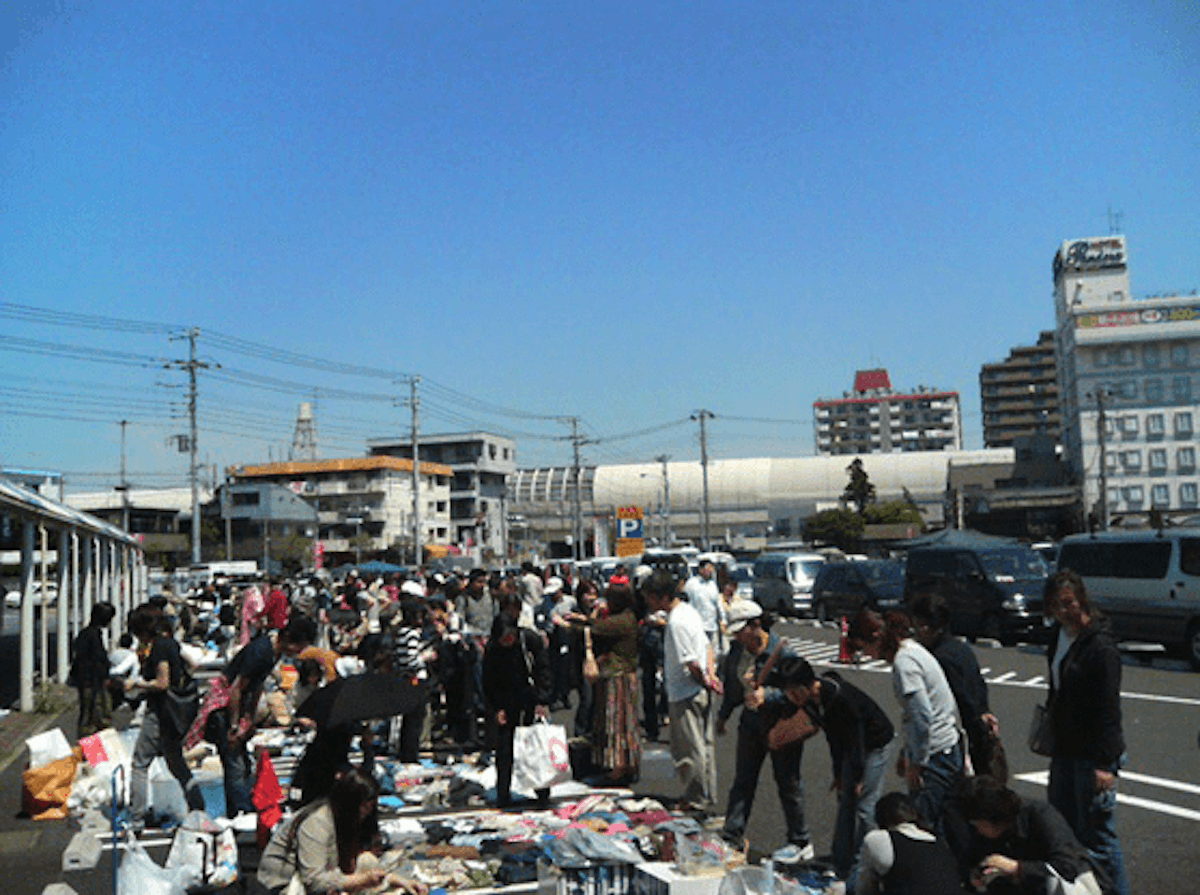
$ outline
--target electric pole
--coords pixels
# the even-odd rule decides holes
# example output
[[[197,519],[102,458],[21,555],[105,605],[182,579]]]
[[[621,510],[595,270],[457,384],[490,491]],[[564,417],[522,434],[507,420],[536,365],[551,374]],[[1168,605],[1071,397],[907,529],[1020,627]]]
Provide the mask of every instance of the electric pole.
[[[668,465],[670,455],[662,454],[653,458],[662,465],[663,489],[663,504],[661,508],[663,515],[663,546],[669,548],[673,540],[671,532],[670,515],[670,501]]]
[[[702,496],[702,545],[704,550],[708,550],[710,546],[710,531],[708,467],[706,421],[715,417],[709,410],[700,409],[692,414],[691,419],[700,422],[700,441],[703,491]]]
[[[128,420],[119,420],[121,431],[121,453],[120,484],[122,511],[122,528],[128,533],[130,524],[129,515],[128,484],[126,466],[126,429],[128,424]]]
[[[1103,531],[1107,531],[1109,527],[1109,508],[1107,496],[1107,455],[1106,432],[1106,417],[1104,403],[1105,394],[1104,389],[1097,389],[1096,396],[1098,410],[1097,421],[1097,433],[1100,453],[1099,460],[1099,472],[1101,512],[1101,525]]]
[[[413,376],[410,381],[411,426],[412,434],[412,476],[414,564],[419,570],[423,556],[420,499],[419,442],[419,406],[418,387],[421,376]]]
[[[584,552],[582,548],[582,513],[580,479],[581,475],[581,464],[580,449],[583,445],[594,443],[596,439],[589,439],[580,435],[578,429],[580,418],[572,416],[562,420],[571,426],[573,432],[569,438],[573,446],[572,487],[572,525],[573,551],[572,555],[575,560],[584,559]]]
[[[197,370],[220,366],[196,360],[196,341],[200,332],[199,328],[193,327],[188,329],[185,335],[189,343],[189,358],[185,361],[173,361],[166,364],[166,368],[186,369],[189,376],[188,405],[189,423],[188,449],[189,455],[189,480],[191,491],[191,541],[193,566],[201,563],[201,547],[197,458]]]

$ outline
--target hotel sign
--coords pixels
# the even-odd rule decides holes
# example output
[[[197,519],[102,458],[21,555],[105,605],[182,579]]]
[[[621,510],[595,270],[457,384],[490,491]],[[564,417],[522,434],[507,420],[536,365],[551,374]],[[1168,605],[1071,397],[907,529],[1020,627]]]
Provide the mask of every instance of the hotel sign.
[[[1076,328],[1081,329],[1103,328],[1166,323],[1190,322],[1200,320],[1200,305],[1163,308],[1152,307],[1136,310],[1127,310],[1098,314],[1089,314],[1079,315],[1076,319]]]
[[[1116,269],[1123,269],[1126,265],[1126,251],[1124,236],[1109,236],[1111,237],[1064,242],[1056,256],[1054,262],[1054,273]]]

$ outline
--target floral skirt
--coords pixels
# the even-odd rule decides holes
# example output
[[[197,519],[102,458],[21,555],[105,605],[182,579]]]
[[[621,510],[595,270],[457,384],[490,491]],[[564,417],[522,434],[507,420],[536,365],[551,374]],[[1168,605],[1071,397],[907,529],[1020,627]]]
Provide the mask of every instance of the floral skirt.
[[[625,773],[636,773],[640,765],[641,746],[638,703],[639,686],[636,671],[604,678],[596,682],[596,698],[594,714],[593,749],[593,761],[607,770]]]

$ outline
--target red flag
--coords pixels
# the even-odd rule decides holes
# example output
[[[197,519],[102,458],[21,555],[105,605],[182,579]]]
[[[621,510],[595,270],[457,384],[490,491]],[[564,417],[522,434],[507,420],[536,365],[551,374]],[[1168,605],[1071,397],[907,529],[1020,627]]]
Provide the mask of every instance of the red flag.
[[[257,840],[260,849],[265,849],[272,831],[282,817],[282,810],[280,806],[283,800],[283,793],[268,753],[264,750],[260,750],[257,774],[252,794],[252,801],[258,813]]]

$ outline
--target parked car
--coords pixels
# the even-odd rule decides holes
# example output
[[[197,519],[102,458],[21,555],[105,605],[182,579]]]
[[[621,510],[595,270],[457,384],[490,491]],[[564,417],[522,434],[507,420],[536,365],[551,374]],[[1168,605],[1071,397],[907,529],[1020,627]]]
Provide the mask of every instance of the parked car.
[[[1082,577],[1091,602],[1109,618],[1114,636],[1119,640],[1156,643],[1181,651],[1195,669],[1200,669],[1200,528],[1179,528],[1161,531],[1122,531],[1070,536],[1062,541],[1057,567],[1072,569]]]
[[[807,552],[773,552],[761,554],[755,561],[753,567],[753,598],[765,609],[769,609],[781,615],[800,615],[809,614],[812,608],[811,595],[813,584],[817,574],[826,561],[823,555]]]
[[[952,633],[974,639],[981,636],[997,640],[1007,645],[1023,640],[1036,641],[1043,637],[1042,596],[1048,571],[1040,555],[1024,545],[996,543],[984,546],[938,545],[915,548],[908,553],[905,576],[905,599],[910,599],[918,586],[937,585],[947,600]]]
[[[841,617],[853,617],[864,607],[882,611],[902,607],[904,600],[904,564],[894,560],[869,560],[849,562],[830,562],[821,568],[813,585],[812,594],[813,614],[821,623]]]
[[[736,595],[738,599],[754,600],[753,583],[753,562],[737,562],[727,570],[728,577],[735,582],[737,587]]]
[[[10,608],[20,608],[22,595],[19,585],[17,588],[9,591],[5,594],[5,607]],[[34,607],[41,605],[43,596],[41,582],[35,580],[32,584],[32,598]],[[48,582],[46,588],[46,600],[51,603],[57,601],[57,584]]]

